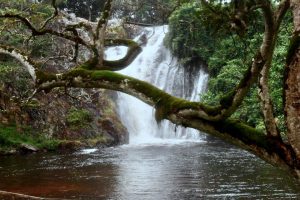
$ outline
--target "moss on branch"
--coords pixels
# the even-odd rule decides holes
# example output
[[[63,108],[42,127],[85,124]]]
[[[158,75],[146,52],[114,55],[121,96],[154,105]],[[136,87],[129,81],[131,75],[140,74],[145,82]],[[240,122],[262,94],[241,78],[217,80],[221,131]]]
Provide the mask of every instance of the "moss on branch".
[[[124,46],[128,47],[128,49],[125,56],[122,58],[118,60],[106,60],[104,59],[100,67],[98,62],[99,58],[97,57],[98,53],[97,54],[98,50],[94,48],[93,51],[96,56],[89,60],[79,66],[78,68],[82,68],[88,70],[105,70],[116,71],[124,69],[126,67],[133,62],[133,61],[139,54],[142,50],[142,49],[139,45],[139,44],[132,40],[124,39],[106,39],[105,42],[105,47],[118,46]]]
[[[243,148],[249,150],[260,157],[269,162],[280,166],[286,169],[290,170],[290,167],[286,166],[297,166],[298,164],[296,163],[294,150],[292,149],[290,145],[286,144],[279,138],[275,137],[271,137],[267,135],[263,132],[256,129],[238,120],[232,119],[228,119],[216,123],[216,122],[211,123],[215,130],[216,130],[221,134],[226,135],[225,137],[231,136],[227,141],[234,143]],[[237,140],[237,143],[233,142]]]
[[[183,110],[187,110],[189,116],[200,117],[208,120],[213,119],[220,114],[220,107],[214,107],[203,104],[199,102],[191,102],[184,99],[178,98],[171,95],[146,82],[108,70],[91,70],[85,69],[81,66],[58,76],[54,74],[38,71],[37,75],[38,79],[38,84],[41,85],[40,90],[46,89],[48,91],[55,87],[74,87],[97,88],[102,88],[120,91],[136,97],[148,104],[156,108],[156,116],[157,122],[167,118],[168,115],[177,113]],[[192,110],[194,114],[190,114]]]
[[[113,46],[127,46],[128,48],[126,55],[121,59],[112,61],[106,60],[103,61],[103,67],[100,68],[103,70],[108,70],[115,71],[120,70],[126,67],[133,62],[133,61],[142,50],[138,43],[134,42],[133,40],[119,39],[107,39],[109,40],[105,40],[105,45],[106,47]]]
[[[148,104],[156,108],[156,120],[170,119],[173,123],[198,129],[198,130],[205,131],[229,141],[253,152],[266,160],[269,158],[275,159],[284,166],[288,165],[290,166],[294,165],[293,160],[293,151],[285,144],[275,138],[270,138],[264,133],[237,120],[230,119],[215,121],[207,119],[201,115],[197,115],[196,113],[205,112],[204,116],[208,116],[208,118],[217,111],[215,107],[211,107],[197,102],[190,102],[186,100],[172,96],[165,92],[146,82],[114,72],[106,70],[88,70],[81,68],[77,68],[63,74],[59,78],[54,74],[42,73],[38,73],[38,80],[45,80],[45,87],[42,82],[40,87],[48,89],[61,86],[65,86],[64,84],[68,83],[67,87],[96,88],[101,88],[110,89],[123,92],[136,97]],[[187,115],[181,115],[182,109],[187,111]],[[171,119],[175,116],[175,120]],[[272,163],[277,163],[273,161]]]
[[[58,76],[54,74],[38,71],[37,75],[38,79],[38,83],[42,89],[46,88],[48,90],[55,87],[66,86],[62,84],[67,84],[68,87],[75,87],[102,88],[111,89],[123,92],[134,96],[153,106],[157,109],[157,120],[159,121],[166,118],[169,114],[178,112],[183,109],[189,109],[198,110],[204,108],[207,110],[210,108],[203,105],[198,102],[190,102],[186,100],[172,96],[167,93],[144,81],[139,80],[134,78],[110,71],[106,70],[89,70],[81,68],[77,68]]]
[[[225,132],[228,133],[235,138],[238,138],[246,144],[250,144],[248,145],[254,144],[258,146],[263,147],[266,149],[269,149],[267,137],[264,132],[258,130],[252,127],[247,125],[241,121],[232,119],[231,119],[226,120],[217,122],[218,125],[215,126],[217,131],[221,132]]]

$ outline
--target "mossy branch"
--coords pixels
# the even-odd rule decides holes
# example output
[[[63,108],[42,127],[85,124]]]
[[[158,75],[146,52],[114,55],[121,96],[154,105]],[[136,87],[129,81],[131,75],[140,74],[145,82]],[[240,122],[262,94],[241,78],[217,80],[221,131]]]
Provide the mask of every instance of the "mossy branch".
[[[51,4],[54,9],[54,11],[52,15],[47,19],[46,19],[41,28],[42,29],[44,29],[49,22],[56,17],[57,17],[59,12],[58,13],[58,9],[56,5],[56,0],[52,0]]]
[[[101,69],[105,70],[109,70],[114,71],[120,70],[126,67],[134,61],[134,60],[139,54],[142,50],[138,43],[134,42],[133,40],[119,39],[108,39],[106,40],[105,41],[105,47],[114,46],[127,46],[128,48],[126,55],[122,58],[118,60],[111,61],[107,60],[103,60],[103,66]]]
[[[37,68],[37,63],[36,63],[29,57],[23,52],[20,50],[16,48],[8,46],[2,45],[0,45],[0,53],[8,55],[14,58],[19,61],[22,65],[26,67],[27,70],[31,76],[34,81],[36,80],[36,71],[38,67]]]
[[[96,38],[95,38],[96,40],[100,39],[100,35],[101,29],[103,29],[106,25],[108,21],[108,19],[110,15],[112,4],[112,0],[107,0],[104,6],[104,11],[103,9],[102,15],[98,21],[96,31]]]
[[[194,128],[219,138],[230,143],[235,145],[252,153],[271,164],[279,167],[286,170],[298,178],[300,170],[300,166],[295,159],[295,154],[291,146],[284,143],[276,138],[269,137],[262,132],[238,120],[231,119],[227,119],[216,122],[212,121],[209,121],[197,118],[189,117],[178,115],[168,115],[168,119],[173,123],[178,125],[182,125],[188,127]]]
[[[92,48],[90,44],[86,43],[83,39],[78,36],[71,35],[61,32],[56,31],[52,29],[44,29],[46,28],[41,29],[37,29],[27,18],[17,14],[13,14],[7,13],[6,14],[0,15],[0,18],[15,19],[19,20],[21,22],[32,32],[32,36],[40,36],[48,34],[62,38],[73,42],[78,43],[87,47],[90,49]]]
[[[267,161],[275,165],[278,165],[286,169],[294,168],[294,171],[300,171],[300,166],[295,162],[293,149],[276,138],[272,138],[240,121],[229,119],[225,119],[217,121],[209,120],[209,116],[215,116],[214,109],[204,104],[197,102],[192,102],[179,98],[173,96],[146,82],[111,71],[101,70],[89,70],[78,68],[60,75],[38,72],[37,76],[39,87],[39,91],[44,90],[49,91],[55,87],[63,87],[94,88],[101,88],[119,91],[126,93],[139,99],[151,106],[156,107],[156,117],[158,121],[167,119],[176,124],[197,129],[224,139],[252,152]]]

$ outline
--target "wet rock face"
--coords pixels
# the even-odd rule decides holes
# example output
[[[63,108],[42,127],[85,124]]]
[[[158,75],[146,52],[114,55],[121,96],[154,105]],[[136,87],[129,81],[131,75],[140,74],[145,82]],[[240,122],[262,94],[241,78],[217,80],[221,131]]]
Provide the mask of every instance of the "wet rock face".
[[[116,144],[125,144],[129,142],[129,139],[128,134],[124,134],[125,131],[126,133],[126,128],[119,123],[114,123],[119,119],[114,118],[110,119],[108,118],[106,118],[99,121],[99,122],[104,130],[106,130],[107,134],[113,137],[113,143]]]
[[[128,143],[128,132],[119,119],[116,111],[116,107],[110,91],[95,89],[69,89],[67,94],[61,89],[57,89],[48,94],[39,94],[32,101],[22,105],[17,102],[7,100],[4,106],[2,101],[1,108],[5,107],[5,111],[0,112],[0,123],[16,123],[17,127],[21,130],[23,126],[29,126],[39,133],[43,134],[48,138],[54,138],[74,140],[85,140],[97,138],[97,141],[94,145],[100,145],[99,142],[107,143],[110,145],[115,145]],[[3,98],[3,94],[9,95],[10,94],[0,90]]]

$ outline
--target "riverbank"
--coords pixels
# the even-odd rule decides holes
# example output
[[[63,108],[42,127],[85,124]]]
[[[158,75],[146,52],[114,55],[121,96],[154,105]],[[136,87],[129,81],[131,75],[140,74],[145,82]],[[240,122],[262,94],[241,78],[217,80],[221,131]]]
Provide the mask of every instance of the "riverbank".
[[[0,125],[0,155],[7,155],[24,154],[38,152],[59,151],[57,152],[64,151],[75,151],[84,148],[98,147],[99,148],[106,147],[114,145],[114,141],[110,138],[108,138],[102,135],[98,135],[94,137],[90,138],[85,138],[73,140],[66,139],[48,138],[44,136],[34,132],[29,128],[23,127],[21,131],[17,129],[17,127],[13,125]]]

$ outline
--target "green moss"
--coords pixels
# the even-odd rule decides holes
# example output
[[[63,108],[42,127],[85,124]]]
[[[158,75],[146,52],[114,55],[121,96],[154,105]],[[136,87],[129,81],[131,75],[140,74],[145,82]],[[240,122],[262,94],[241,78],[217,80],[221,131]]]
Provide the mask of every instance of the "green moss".
[[[135,41],[126,39],[109,39],[105,40],[105,45],[106,47],[113,46],[126,46],[128,47],[127,54],[122,58],[118,60],[111,61],[105,60],[103,61],[103,65],[101,68],[101,69],[106,70],[110,70],[115,71],[120,70],[129,65],[136,57],[142,50],[140,46]]]
[[[82,128],[88,126],[92,120],[93,120],[92,115],[89,110],[83,109],[71,108],[67,114],[66,119],[67,124],[72,128]]]
[[[128,65],[132,63],[132,62],[136,57],[142,50],[140,47],[131,47],[128,51],[126,55],[121,59],[113,61],[110,61],[104,60],[104,66],[100,68],[104,70],[108,70],[117,71],[123,69],[128,66]]]
[[[19,148],[24,144],[29,144],[27,145],[33,146],[39,149],[42,149],[53,150],[57,148],[60,142],[59,140],[52,139],[48,139],[45,137],[41,135],[39,135],[35,133],[29,128],[24,127],[21,133],[17,131],[17,130],[16,126],[12,125],[6,126],[8,125],[0,125],[0,150],[18,149]]]
[[[106,39],[105,41],[105,45],[106,47],[113,46],[122,46],[122,45],[130,47],[139,47],[138,43],[135,42],[135,41],[127,39]]]
[[[238,120],[233,119],[229,119],[227,120],[218,122],[214,125],[218,131],[223,132],[229,133],[230,134],[234,137],[239,139],[245,143],[245,144],[252,145],[250,144],[256,145],[262,147],[267,150],[272,148],[268,145],[270,144],[268,139],[264,132],[258,130],[253,127],[249,126],[242,122]]]
[[[113,82],[116,84],[121,84],[119,83],[127,84],[129,89],[130,88],[150,98],[150,104],[155,106],[156,110],[156,118],[158,122],[165,118],[171,113],[175,113],[183,109],[203,110],[210,115],[217,115],[220,111],[219,107],[214,107],[205,105],[198,102],[190,102],[180,98],[174,97],[163,91],[144,81],[141,81],[128,76],[127,76],[107,70],[88,70],[81,68],[77,68],[63,75],[65,79],[72,79],[75,77],[81,77],[85,80],[96,81],[106,81]],[[77,119],[76,124],[83,120]],[[66,122],[72,123],[70,118]]]
[[[37,78],[37,82],[40,84],[44,82],[49,81],[56,80],[56,78],[55,74],[44,72],[40,70],[37,70],[36,73]]]
[[[63,76],[67,76],[64,78],[72,78],[78,76],[86,77],[90,76],[91,73],[92,72],[88,70],[80,67],[81,68],[76,68],[70,71]]]
[[[110,81],[115,81],[119,82],[123,80],[129,78],[127,79],[131,79],[129,77],[116,73],[115,73],[111,71],[106,70],[103,70],[99,71],[91,71],[90,77],[94,80],[102,80],[104,79]]]
[[[219,114],[220,114],[221,107],[217,106],[212,106],[205,104],[200,104],[201,109],[206,113],[211,116],[215,116]]]
[[[40,106],[40,104],[38,100],[31,99],[30,101],[26,102],[23,104],[22,105],[23,108],[39,108]]]
[[[85,143],[89,146],[94,147],[100,144],[107,144],[108,140],[108,138],[101,134],[98,135],[93,138],[84,140]]]
[[[202,104],[198,102],[190,102],[186,100],[172,96],[165,92],[144,81],[141,81],[137,79],[107,70],[88,70],[81,68],[76,68],[63,75],[63,79],[70,80],[76,77],[80,77],[86,81],[90,81],[92,87],[94,82],[101,81],[105,81],[112,82],[116,84],[125,84],[132,90],[127,92],[130,94],[133,90],[150,99],[148,103],[156,108],[156,118],[158,122],[165,118],[172,113],[175,113],[179,111],[184,109],[203,110],[209,115],[216,115],[220,113],[220,107],[216,106],[214,107]],[[76,124],[71,121],[72,116],[68,116],[67,122],[70,124]],[[81,119],[75,119],[76,123],[80,123]],[[119,86],[119,90],[126,92],[126,90],[124,90]]]
[[[155,103],[156,113],[156,117],[158,121],[159,121],[164,118],[168,115],[172,113],[174,113],[184,109],[203,110],[207,113],[211,115],[215,115],[219,112],[218,107],[214,107],[202,104],[198,102],[192,102],[179,98],[172,96],[165,92],[158,89],[147,83],[143,84],[136,84],[135,88],[136,88],[140,91],[144,91],[144,93],[149,95],[156,104]]]
[[[90,70],[96,67],[98,62],[99,61],[97,57],[94,57],[94,58],[87,61],[79,66],[79,68],[86,69],[86,70]]]

